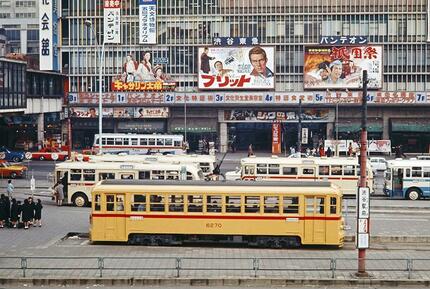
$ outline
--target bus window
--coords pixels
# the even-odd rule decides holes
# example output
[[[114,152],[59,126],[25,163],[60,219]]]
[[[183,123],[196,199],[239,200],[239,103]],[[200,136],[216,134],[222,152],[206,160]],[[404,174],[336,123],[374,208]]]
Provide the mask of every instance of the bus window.
[[[115,145],[123,145],[123,139],[121,138],[115,138]]]
[[[114,179],[115,179],[115,174],[113,173],[99,173],[99,180]]]
[[[156,141],[157,146],[164,146],[164,139],[160,138],[157,138]]]
[[[260,197],[258,196],[245,196],[245,213],[260,213]]]
[[[298,197],[294,197],[284,196],[283,199],[283,213],[292,214],[298,214],[299,212],[299,208]]]
[[[412,167],[412,177],[422,178],[420,177],[422,177],[422,168],[420,167]]]
[[[155,146],[155,139],[154,138],[150,138],[149,140],[148,138],[148,145],[153,146]]]
[[[268,169],[269,174],[273,174],[271,175],[275,174],[278,175],[280,171],[280,167],[279,164],[269,164],[269,171]]]
[[[96,194],[94,198],[94,209],[95,211],[99,211],[101,210],[100,201],[101,197],[100,194]]]
[[[335,197],[330,197],[330,214],[336,214],[337,210],[337,198]]]
[[[405,177],[410,177],[411,175],[411,171],[409,168],[405,170]]]
[[[93,169],[84,169],[83,172],[83,177],[84,181],[95,181],[95,170]]]
[[[164,197],[163,195],[151,195],[150,198],[150,211],[163,211],[165,210]]]
[[[120,179],[134,179],[134,178],[133,174],[129,173],[123,173],[121,174],[120,175]]]
[[[179,178],[179,176],[178,171],[166,171],[166,180],[178,180]]]
[[[183,212],[184,210],[184,199],[183,195],[170,195],[169,198],[169,205],[168,207],[170,212]]]
[[[207,196],[207,210],[205,210],[209,213],[215,212],[216,213],[220,213],[222,210],[222,197],[217,195],[210,195],[212,196]]]
[[[124,195],[116,195],[116,211],[124,211]]]
[[[340,165],[332,165],[331,168],[331,175],[342,175],[342,166]]]
[[[283,167],[283,175],[297,175],[297,167]]]
[[[354,176],[355,174],[355,169],[353,165],[347,165],[343,166],[343,175],[348,176]]]
[[[154,180],[163,180],[165,179],[164,172],[165,171],[157,170],[152,170],[151,175],[151,179]]]
[[[131,145],[136,146],[138,145],[138,139],[136,138],[131,138]]]
[[[187,180],[193,180],[194,179],[192,173],[191,172],[187,172],[186,177]]]
[[[241,200],[240,196],[227,196],[226,199],[226,212],[229,213],[240,213],[241,202],[240,198]]]
[[[267,174],[267,164],[257,164],[257,174]]]
[[[255,171],[254,166],[250,165],[246,165],[244,171],[245,175],[254,175],[255,173]]]
[[[71,181],[81,181],[82,173],[81,169],[71,169],[70,178]]]
[[[142,194],[135,194],[132,196],[131,211],[146,211],[146,195]]]
[[[279,213],[279,197],[273,196],[265,196],[264,199],[264,213]]]
[[[319,175],[329,175],[329,166],[319,166]]]
[[[107,138],[106,143],[108,145],[114,145],[114,138]]]
[[[165,145],[168,146],[172,146],[173,144],[173,139],[169,138],[166,138],[165,141]]]
[[[107,194],[106,197],[106,211],[114,211],[114,203],[115,199],[113,194]]]
[[[423,177],[425,178],[429,178],[430,176],[430,168],[428,167],[424,167],[423,170]]]
[[[144,179],[149,180],[150,178],[150,171],[139,171],[139,179]]]
[[[314,168],[303,168],[302,171],[303,175],[314,175]]]
[[[141,138],[140,141],[140,145],[146,146],[147,144],[148,146],[148,139],[146,138]]]
[[[187,208],[188,212],[203,212],[203,197],[200,195],[189,195],[188,198],[188,203]]]

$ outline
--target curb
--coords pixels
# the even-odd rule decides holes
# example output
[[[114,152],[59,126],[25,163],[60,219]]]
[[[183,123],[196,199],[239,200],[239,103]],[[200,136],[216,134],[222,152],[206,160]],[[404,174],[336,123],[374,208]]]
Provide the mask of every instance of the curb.
[[[290,286],[294,285],[315,286],[342,286],[346,287],[350,286],[365,285],[387,286],[398,287],[415,285],[430,287],[430,280],[410,279],[380,279],[364,278],[360,279],[356,278],[340,279],[295,279],[273,278],[179,278],[87,278],[60,278],[0,278],[0,285],[21,285],[48,286],[59,285],[63,286],[78,285],[85,285],[96,286],[94,285],[115,286],[186,286],[256,286],[260,287],[275,286]]]

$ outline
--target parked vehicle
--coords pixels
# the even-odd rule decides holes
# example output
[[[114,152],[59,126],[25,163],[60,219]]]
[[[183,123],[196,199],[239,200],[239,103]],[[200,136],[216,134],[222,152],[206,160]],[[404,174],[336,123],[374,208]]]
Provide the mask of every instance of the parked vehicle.
[[[0,160],[0,177],[3,178],[10,178],[25,177],[27,172],[27,167],[22,165],[14,164],[12,164],[4,160]]]
[[[33,152],[32,155],[32,159],[35,160],[54,160],[52,156],[55,154],[58,156],[57,160],[62,161],[66,160],[68,156],[68,152],[66,151],[61,151],[60,149],[53,147],[45,147],[43,148],[37,152]]]
[[[386,158],[378,157],[371,157],[370,160],[370,162],[373,172],[380,171],[385,171],[387,168],[387,161],[384,159]]]
[[[420,155],[422,156],[417,156],[416,159],[421,160],[430,160],[430,155]]]
[[[21,151],[13,151],[4,146],[3,146],[1,147],[0,148],[0,159],[7,160],[5,161],[19,162],[23,161],[23,160],[25,157],[25,153]]]

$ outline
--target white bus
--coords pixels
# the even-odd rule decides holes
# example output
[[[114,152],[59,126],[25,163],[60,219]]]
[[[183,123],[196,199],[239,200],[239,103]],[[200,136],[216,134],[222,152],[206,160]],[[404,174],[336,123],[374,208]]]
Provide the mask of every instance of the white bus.
[[[430,160],[423,160],[411,159],[407,160],[399,159],[388,161],[387,168],[385,172],[384,193],[391,198],[398,198],[415,200],[426,197],[430,197]]]
[[[187,155],[188,154],[174,155],[169,154],[167,155],[158,154],[150,155],[139,155],[117,154],[105,154],[101,155],[95,155],[89,156],[89,162],[128,162],[151,163],[158,163],[181,164],[191,164],[200,167],[200,168],[205,176],[213,173],[216,166],[216,157],[211,155],[195,155],[197,154]]]
[[[107,133],[102,135],[102,148],[103,152],[119,153],[121,152],[148,153],[157,153],[181,154],[185,153],[184,146],[183,135],[171,135],[149,134],[145,135],[131,134],[127,134]],[[94,138],[93,150],[96,154],[99,150],[99,136],[97,133]]]
[[[186,164],[179,165],[171,164],[156,164],[152,163],[148,164],[134,163],[104,162],[98,162],[94,163],[88,162],[83,162],[67,161],[56,165],[55,170],[55,182],[61,181],[64,186],[65,202],[81,207],[87,205],[91,200],[91,188],[99,181],[107,179],[130,179],[153,180],[178,180],[182,179],[193,180],[203,180],[204,178],[202,171],[194,165]]]
[[[339,186],[345,195],[356,195],[359,181],[360,171],[360,167],[358,158],[321,157],[299,158],[285,158],[274,156],[270,157],[250,157],[241,159],[241,167],[234,171],[226,173],[226,180],[267,180],[298,181],[296,180],[310,181],[327,180]],[[373,173],[369,162],[367,162],[367,184],[373,194]]]

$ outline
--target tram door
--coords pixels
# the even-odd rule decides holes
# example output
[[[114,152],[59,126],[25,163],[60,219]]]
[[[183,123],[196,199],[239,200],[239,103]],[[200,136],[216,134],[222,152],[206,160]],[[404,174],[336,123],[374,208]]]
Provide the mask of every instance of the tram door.
[[[124,204],[125,196],[124,194],[106,194],[106,199],[105,206],[106,213],[111,216],[105,219],[105,239],[112,240],[125,241],[126,231],[125,225],[126,226],[124,214],[125,210]]]
[[[392,182],[393,193],[392,197],[398,197],[403,198],[403,183],[404,169],[402,168],[396,168],[398,169],[393,169],[393,173]]]
[[[306,197],[305,200],[305,226],[305,243],[325,243],[326,239],[325,237],[326,233],[325,214],[325,197]]]

